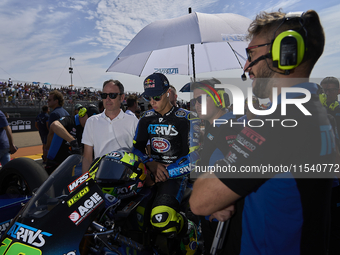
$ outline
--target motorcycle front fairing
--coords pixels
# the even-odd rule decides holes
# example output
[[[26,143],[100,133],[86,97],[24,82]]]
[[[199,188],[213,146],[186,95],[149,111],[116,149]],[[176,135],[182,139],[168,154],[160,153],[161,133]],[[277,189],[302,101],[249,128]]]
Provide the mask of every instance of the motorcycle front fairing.
[[[11,198],[9,197],[11,196],[4,195],[0,196],[0,240],[2,236],[6,231],[10,223],[11,219],[13,219],[18,213],[22,209],[23,205],[29,201],[30,197],[24,196],[25,197]]]
[[[69,254],[76,255],[80,254],[80,244],[83,237],[92,222],[97,216],[99,211],[103,209],[105,204],[103,193],[94,181],[90,178],[88,173],[81,176],[75,176],[75,166],[80,163],[83,158],[79,155],[71,155],[56,169],[32,197],[24,209],[12,222],[2,240],[0,248],[0,255],[5,254],[28,254],[32,255],[39,254]]]

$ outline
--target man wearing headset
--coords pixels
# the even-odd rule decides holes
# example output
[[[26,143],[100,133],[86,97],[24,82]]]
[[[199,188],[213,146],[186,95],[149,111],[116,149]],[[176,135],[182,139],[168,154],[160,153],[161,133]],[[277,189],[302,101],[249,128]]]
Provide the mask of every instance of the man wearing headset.
[[[179,213],[179,207],[186,187],[188,176],[192,169],[192,164],[197,158],[198,141],[199,121],[196,115],[186,110],[172,105],[170,101],[170,89],[169,82],[165,75],[159,73],[155,73],[148,76],[144,81],[144,90],[143,97],[151,103],[153,109],[146,111],[139,122],[134,139],[134,148],[133,152],[142,158],[147,167],[155,178],[157,189],[157,194],[152,206],[151,217],[151,223],[155,229],[169,237],[169,242],[181,240],[180,248],[184,254],[193,254],[197,248],[197,238],[196,227],[193,222],[187,219],[185,215]],[[149,139],[151,150],[150,157],[146,154],[145,149]],[[197,130],[195,138],[194,131],[190,132],[192,128]]]
[[[237,122],[236,117],[233,113],[226,110],[230,103],[228,94],[224,90],[223,88],[215,88],[215,84],[220,84],[221,82],[214,78],[208,80],[204,80],[197,82],[190,83],[190,89],[193,93],[193,98],[191,101],[192,107],[195,107],[197,113],[200,119],[204,121],[204,132],[203,141],[200,150],[200,160],[198,164],[201,168],[207,168],[213,165],[217,160],[222,159],[226,156],[237,135],[241,130],[240,125],[233,125],[231,128],[230,125],[223,125],[224,121],[232,121]],[[201,223],[205,254],[210,254],[211,247],[217,227],[218,222],[213,215],[209,215],[201,218]],[[202,105],[203,97],[205,97],[206,107],[206,111],[202,112]],[[232,212],[234,206],[229,207]]]
[[[339,135],[340,127],[340,106],[338,100],[338,96],[340,92],[339,81],[337,78],[333,77],[325,77],[321,82],[320,84],[324,91],[327,96],[327,101],[322,103],[324,104],[324,105],[327,109],[328,114],[332,115],[335,119],[337,123],[337,129]]]
[[[339,91],[340,93],[339,84],[339,80],[334,77],[326,77],[321,81],[320,94],[320,101],[327,108],[328,117],[331,121],[336,138],[336,145],[340,150],[339,136],[340,126],[340,108],[338,100],[337,102]],[[332,190],[331,203],[331,227],[330,242],[329,255],[340,254],[340,192],[339,179],[335,179]]]
[[[51,174],[53,170],[67,158],[71,153],[82,154],[81,141],[85,124],[87,122],[88,118],[99,113],[98,109],[95,105],[91,104],[85,107],[80,108],[78,114],[74,116],[69,116],[63,117],[58,120],[53,122],[50,127],[50,130],[48,135],[46,147],[48,151],[47,162],[45,168],[48,173]]]
[[[236,119],[232,112],[227,112],[225,108],[229,106],[229,97],[227,93],[225,93],[224,89],[215,89],[215,84],[220,84],[221,82],[216,79],[212,79],[208,80],[204,80],[197,82],[190,83],[191,90],[194,98],[191,101],[192,106],[194,107],[200,119],[205,121],[205,127],[203,145],[201,149],[200,165],[207,166],[213,165],[218,159],[222,159],[229,150],[229,146],[225,146],[225,142],[231,146],[236,137],[237,133],[241,131],[239,126],[237,125],[230,127],[230,125],[223,125],[219,122],[214,123],[214,120],[220,119],[227,120],[233,119],[236,123]],[[206,96],[206,112],[202,112],[202,97]]]
[[[318,15],[314,10],[303,13],[286,13],[276,12],[270,13],[262,12],[257,16],[248,29],[251,42],[246,50],[249,57],[244,69],[252,80],[253,93],[260,98],[270,98],[272,102],[276,100],[272,95],[276,87],[278,91],[277,103],[288,102],[284,97],[293,101],[306,99],[310,92],[310,98],[303,105],[311,115],[305,115],[294,103],[286,106],[286,115],[281,115],[281,107],[277,107],[273,114],[257,117],[261,119],[294,119],[298,124],[294,127],[264,125],[260,127],[244,127],[237,137],[226,157],[214,165],[228,169],[234,169],[235,173],[229,170],[227,174],[209,173],[203,175],[195,181],[190,201],[192,211],[199,215],[217,214],[241,198],[244,198],[243,210],[236,212],[242,214],[241,219],[228,229],[232,234],[227,241],[228,254],[327,254],[329,235],[329,220],[332,179],[326,174],[312,173],[309,167],[335,163],[335,146],[332,128],[328,120],[326,110],[321,104],[317,92],[317,85],[309,82],[310,73],[323,51],[325,41],[324,34]],[[264,170],[263,166],[279,169],[280,166],[286,167],[286,171],[265,171],[242,172],[242,170],[255,168]],[[289,166],[301,167],[302,171],[289,171]],[[292,91],[295,89],[306,93],[284,93],[286,89]]]

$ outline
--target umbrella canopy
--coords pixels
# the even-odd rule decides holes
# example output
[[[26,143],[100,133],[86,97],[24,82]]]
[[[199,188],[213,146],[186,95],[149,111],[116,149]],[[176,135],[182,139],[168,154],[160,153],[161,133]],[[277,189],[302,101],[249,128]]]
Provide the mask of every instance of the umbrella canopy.
[[[153,22],[141,30],[124,49],[113,62],[107,71],[127,73],[141,76],[145,76],[156,71],[168,74],[178,74],[189,75],[201,72],[206,72],[238,68],[242,68],[246,58],[244,49],[247,44],[245,36],[251,20],[240,15],[230,13],[216,14],[193,13],[177,18]],[[190,57],[191,51],[191,44],[195,46],[195,58]],[[193,63],[193,59],[197,61]]]
[[[191,86],[191,82],[187,83],[178,91],[183,92],[192,92],[190,90]]]

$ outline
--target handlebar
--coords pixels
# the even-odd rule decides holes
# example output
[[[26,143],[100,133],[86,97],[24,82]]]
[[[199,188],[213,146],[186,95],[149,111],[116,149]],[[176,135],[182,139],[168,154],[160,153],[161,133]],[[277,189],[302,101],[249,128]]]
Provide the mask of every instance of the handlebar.
[[[119,234],[118,232],[114,237],[115,239],[116,240],[130,247],[139,251],[143,251],[144,248],[143,245],[140,244],[132,240],[131,239]]]

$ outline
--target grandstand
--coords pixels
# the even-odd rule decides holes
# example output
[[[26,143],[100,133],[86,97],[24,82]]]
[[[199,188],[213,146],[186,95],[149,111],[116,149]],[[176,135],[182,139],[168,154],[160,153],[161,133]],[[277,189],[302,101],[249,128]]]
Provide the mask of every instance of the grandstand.
[[[42,106],[47,104],[47,99],[50,91],[57,89],[64,95],[65,102],[63,107],[73,116],[74,106],[79,103],[83,105],[92,104],[98,105],[99,101],[101,100],[100,95],[101,91],[91,87],[87,88],[76,87],[72,85],[68,86],[47,83],[19,81],[13,80],[9,85],[7,80],[0,79],[0,108],[3,112],[7,112],[8,116],[11,118],[36,117],[41,111]],[[125,91],[126,96],[133,94],[137,95],[139,98],[139,104],[143,112],[147,107],[147,103],[144,99],[140,97],[140,93]]]

